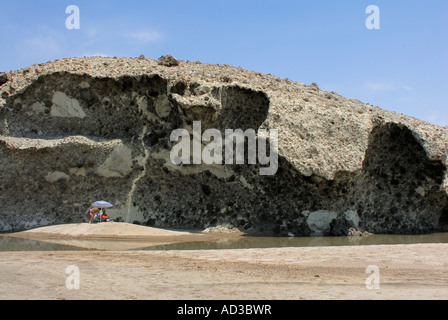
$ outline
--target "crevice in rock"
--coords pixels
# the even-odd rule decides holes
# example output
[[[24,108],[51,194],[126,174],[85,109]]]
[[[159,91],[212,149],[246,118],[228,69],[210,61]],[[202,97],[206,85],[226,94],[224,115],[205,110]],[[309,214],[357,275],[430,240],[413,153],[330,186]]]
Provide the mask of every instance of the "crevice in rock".
[[[145,126],[144,125],[142,133],[140,137],[141,145],[145,155],[142,161],[142,170],[141,172],[132,182],[130,190],[127,196],[126,203],[126,216],[125,221],[127,222],[131,222],[132,213],[133,213],[134,202],[133,200],[134,194],[137,189],[137,185],[140,180],[146,175],[146,167],[150,156],[150,152],[149,150],[145,145],[145,136],[147,133],[147,127]]]

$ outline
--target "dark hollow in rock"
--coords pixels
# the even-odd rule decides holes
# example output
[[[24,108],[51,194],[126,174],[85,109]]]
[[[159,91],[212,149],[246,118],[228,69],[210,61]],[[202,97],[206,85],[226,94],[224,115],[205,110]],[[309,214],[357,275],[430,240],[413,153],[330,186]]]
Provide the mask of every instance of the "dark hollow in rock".
[[[332,236],[348,236],[351,228],[357,230],[358,230],[358,228],[353,221],[342,218],[335,218],[330,224],[330,229],[331,227],[330,234]]]
[[[0,86],[4,85],[8,80],[8,76],[7,73],[3,72],[1,73],[0,74]]]

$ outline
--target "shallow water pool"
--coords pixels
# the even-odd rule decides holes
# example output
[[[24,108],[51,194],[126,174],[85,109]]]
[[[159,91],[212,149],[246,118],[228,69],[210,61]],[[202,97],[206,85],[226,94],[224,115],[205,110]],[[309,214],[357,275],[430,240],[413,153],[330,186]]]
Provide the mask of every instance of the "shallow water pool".
[[[405,244],[430,243],[448,243],[448,233],[437,233],[439,234],[419,235],[372,235],[368,237],[299,237],[293,238],[271,237],[244,237],[237,239],[232,239],[209,242],[190,242],[148,247],[144,250],[202,250],[227,249],[271,248],[292,247],[307,247],[330,246],[345,246],[368,245],[382,245]]]
[[[80,247],[68,245],[64,245],[46,242],[44,241],[39,241],[26,239],[22,239],[11,237],[4,237],[0,236],[0,252],[5,251],[74,251],[87,250]]]
[[[79,240],[64,240],[63,244],[55,242],[51,240],[45,241],[40,241],[7,237],[0,237],[0,251],[69,251],[92,250],[115,250],[119,251],[154,250],[200,250],[233,249],[266,248],[297,247],[338,246],[379,245],[407,244],[430,243],[448,243],[448,233],[436,233],[438,234],[416,235],[372,235],[368,237],[299,237],[293,238],[271,237],[252,237],[248,236],[232,239],[225,239],[217,241],[199,242],[187,242],[161,245],[143,241],[133,242],[122,240],[103,240],[99,241]]]

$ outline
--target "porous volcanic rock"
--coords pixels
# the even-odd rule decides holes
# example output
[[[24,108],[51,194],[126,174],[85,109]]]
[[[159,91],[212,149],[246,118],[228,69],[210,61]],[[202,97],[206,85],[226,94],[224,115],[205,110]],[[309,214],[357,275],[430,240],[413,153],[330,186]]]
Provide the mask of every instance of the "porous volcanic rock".
[[[199,229],[230,224],[242,231],[272,235],[289,235],[302,236],[337,233],[344,234],[347,226],[375,233],[413,234],[448,230],[448,218],[446,154],[447,129],[319,89],[316,85],[308,86],[297,82],[226,65],[215,65],[181,61],[167,65],[159,60],[93,57],[64,59],[2,74],[0,80],[0,231],[24,230],[40,226],[87,221],[86,209],[96,200],[108,200],[116,206],[108,211],[110,218],[149,226]],[[170,161],[170,152],[176,143],[169,140],[173,130],[185,128],[191,133],[193,121],[201,121],[203,129],[278,129],[278,170],[275,175],[260,176],[260,165],[243,164],[175,165]]]

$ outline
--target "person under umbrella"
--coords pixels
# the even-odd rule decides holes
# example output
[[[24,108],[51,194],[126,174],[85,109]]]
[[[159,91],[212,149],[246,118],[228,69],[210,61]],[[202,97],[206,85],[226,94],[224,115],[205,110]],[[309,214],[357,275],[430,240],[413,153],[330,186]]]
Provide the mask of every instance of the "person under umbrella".
[[[113,204],[109,202],[105,201],[97,201],[95,202],[90,206],[98,209],[98,213],[97,213],[95,218],[94,219],[97,217],[99,218],[99,222],[106,222],[111,221],[108,217],[106,213],[106,208],[112,208],[113,206]]]

